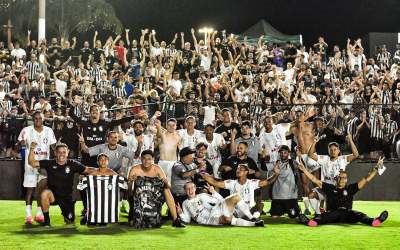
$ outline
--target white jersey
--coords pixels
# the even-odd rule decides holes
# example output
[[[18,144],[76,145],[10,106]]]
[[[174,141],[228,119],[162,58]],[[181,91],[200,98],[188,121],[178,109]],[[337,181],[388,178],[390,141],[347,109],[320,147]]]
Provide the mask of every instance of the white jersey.
[[[239,194],[240,198],[251,208],[255,206],[254,193],[255,190],[259,188],[259,180],[255,179],[250,180],[248,178],[245,184],[241,185],[238,180],[224,180],[225,188],[229,190],[231,195],[234,194]]]
[[[140,164],[141,163],[140,154],[145,150],[150,150],[154,151],[154,136],[151,134],[143,134],[143,143],[140,152],[139,156],[137,158],[133,157],[133,160],[132,165]],[[126,141],[128,150],[132,152],[136,152],[138,148],[138,142],[134,134],[129,134],[128,136],[127,134],[125,141]]]
[[[31,167],[28,163],[28,158],[30,143],[34,142],[38,143],[34,150],[35,160],[45,160],[49,159],[50,155],[50,145],[55,144],[57,141],[54,134],[53,130],[47,126],[43,126],[43,130],[39,133],[34,129],[33,125],[23,128],[19,135],[18,140],[20,141],[24,140],[27,148],[25,151],[25,167]]]
[[[347,155],[339,156],[335,161],[331,161],[330,157],[327,155],[318,155],[318,163],[321,167],[321,181],[326,182],[330,184],[336,185],[335,176],[336,178],[339,174],[340,170],[346,171],[346,166],[351,163],[347,161]]]
[[[218,218],[223,214],[221,210],[221,204],[224,200],[216,191],[212,195],[205,193],[198,194],[195,198],[185,200],[182,205],[182,209],[183,213],[179,215],[184,222],[189,223],[192,218],[195,221],[200,224],[210,225],[211,224],[215,224],[216,220],[214,220]]]
[[[219,179],[219,173],[218,169],[221,164],[222,160],[220,149],[224,144],[225,146],[225,140],[221,134],[213,133],[213,139],[211,143],[207,141],[208,140],[204,137],[200,139],[200,142],[204,142],[208,147],[207,148],[207,154],[206,158],[210,163],[213,167],[214,172],[214,176]]]
[[[289,143],[286,139],[286,127],[280,124],[276,125],[273,125],[273,130],[269,133],[264,130],[261,131],[259,136],[260,140],[260,146],[261,150],[263,148],[267,149],[271,159],[270,161],[274,161],[273,162],[277,160],[279,147],[282,145],[286,145],[290,147]]]
[[[195,147],[199,140],[201,138],[204,136],[202,132],[200,130],[196,130],[195,128],[193,135],[190,135],[188,134],[186,129],[181,129],[177,131],[180,136],[182,141],[182,147],[186,147],[195,148]]]

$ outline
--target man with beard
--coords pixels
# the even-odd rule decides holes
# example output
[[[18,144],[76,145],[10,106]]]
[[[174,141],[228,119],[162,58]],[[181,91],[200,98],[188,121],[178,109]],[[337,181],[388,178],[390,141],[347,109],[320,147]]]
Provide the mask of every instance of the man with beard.
[[[347,185],[348,176],[347,173],[342,169],[336,179],[336,185],[321,181],[314,176],[305,168],[303,164],[299,164],[299,169],[315,184],[325,192],[327,196],[327,212],[317,216],[312,220],[308,219],[305,215],[299,215],[299,222],[305,225],[313,227],[324,224],[339,223],[350,223],[352,224],[360,222],[364,224],[376,227],[380,226],[388,217],[388,211],[383,211],[377,218],[371,218],[363,213],[352,209],[354,195],[375,177],[378,172],[378,170],[383,164],[384,158],[379,158],[378,163],[368,175],[357,182]]]
[[[129,218],[129,224],[138,228],[161,227],[161,215],[162,203],[166,202],[173,220],[172,226],[177,227],[184,227],[177,215],[175,203],[173,196],[172,196],[167,177],[162,169],[158,165],[154,164],[154,153],[150,150],[144,150],[141,154],[141,164],[132,167],[128,175],[129,186],[130,188],[129,193],[134,197],[130,197],[129,201],[130,205]],[[148,213],[142,213],[146,208]]]
[[[215,130],[215,133],[221,134],[223,137],[227,145],[227,148],[221,152],[223,158],[226,158],[230,156],[230,144],[232,143],[231,138],[231,134],[233,130],[234,130],[238,131],[234,138],[235,139],[241,136],[240,132],[240,128],[238,124],[233,122],[232,123],[231,112],[229,109],[225,108],[222,111],[223,121],[222,119],[222,124],[218,126]]]
[[[138,164],[140,164],[140,157],[141,153],[145,150],[154,150],[154,136],[151,134],[144,134],[145,129],[145,125],[141,120],[137,120],[133,122],[133,135],[132,133],[128,135],[125,141],[126,141],[128,150],[135,153],[134,154],[133,160],[131,163],[132,166]]]
[[[42,210],[44,215],[44,219],[43,226],[50,226],[49,208],[51,204],[57,204],[60,206],[65,223],[69,224],[74,222],[75,217],[74,208],[75,202],[72,197],[73,189],[74,173],[85,174],[90,174],[96,171],[96,168],[87,167],[76,161],[68,159],[68,148],[66,144],[58,144],[55,149],[55,160],[35,160],[34,151],[38,144],[34,141],[31,141],[28,159],[29,165],[35,168],[42,168],[47,170],[47,182],[48,188],[44,190],[40,193]]]
[[[235,155],[236,153],[236,145],[241,142],[246,142],[248,146],[248,156],[253,159],[258,164],[258,160],[260,151],[260,142],[257,137],[251,134],[252,126],[251,122],[247,120],[242,122],[241,127],[241,136],[235,140],[234,138],[235,138],[237,131],[232,131],[231,136],[231,142],[232,142],[230,146],[231,155]]]
[[[328,143],[328,149],[329,155],[319,155],[315,153],[315,144],[319,141],[319,137],[316,137],[307,155],[312,159],[317,162],[321,169],[321,181],[335,185],[335,179],[339,175],[340,171],[345,171],[347,165],[357,158],[359,154],[357,148],[354,143],[351,135],[348,135],[347,138],[353,154],[347,155],[341,155],[339,144],[335,142]],[[319,202],[326,199],[326,195],[319,189],[313,189],[313,192],[310,193],[308,197],[312,207],[317,215],[320,213],[319,208]]]

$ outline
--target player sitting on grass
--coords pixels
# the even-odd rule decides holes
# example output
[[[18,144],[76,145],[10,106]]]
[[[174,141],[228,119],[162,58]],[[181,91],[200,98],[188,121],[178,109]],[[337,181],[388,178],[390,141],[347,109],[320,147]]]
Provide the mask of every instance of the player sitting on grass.
[[[380,158],[377,164],[369,174],[356,183],[347,185],[347,173],[341,170],[339,175],[336,179],[337,185],[329,184],[318,179],[305,168],[303,164],[299,164],[299,169],[315,184],[324,191],[327,197],[327,212],[318,215],[312,220],[308,219],[303,213],[299,217],[300,223],[314,227],[322,224],[337,223],[356,223],[360,222],[364,224],[376,227],[386,220],[388,216],[388,212],[384,211],[376,218],[371,218],[361,212],[353,210],[352,209],[353,198],[356,193],[375,177],[380,167],[383,167],[383,158]]]
[[[203,193],[196,195],[196,185],[192,182],[185,183],[185,189],[188,199],[184,201],[181,208],[178,203],[177,207],[177,211],[181,219],[186,223],[190,223],[191,219],[202,225],[223,225],[228,224],[235,226],[244,226],[249,227],[256,226],[263,227],[264,223],[263,220],[253,218],[251,221],[234,217],[233,214],[236,206],[240,211],[240,212],[249,218],[252,218],[253,216],[248,208],[248,205],[242,200],[238,194],[230,195],[224,199],[220,194],[216,192],[212,186],[207,185],[206,188],[212,195],[207,193]]]
[[[246,219],[258,218],[261,213],[257,212],[256,203],[254,197],[254,191],[260,188],[265,187],[272,183],[276,180],[279,175],[280,171],[280,167],[279,163],[274,166],[274,175],[270,178],[266,180],[250,179],[246,178],[249,172],[248,166],[244,164],[239,165],[236,172],[237,180],[232,180],[218,181],[214,179],[211,175],[206,174],[202,174],[202,177],[209,183],[215,187],[220,188],[227,189],[230,191],[230,195],[237,194],[239,195],[245,206],[247,206],[247,209],[254,212],[252,217],[245,216],[248,218]],[[240,218],[245,218],[243,214],[240,209],[235,209],[235,215]]]
[[[41,203],[44,219],[43,226],[50,226],[49,207],[57,204],[60,206],[65,223],[69,224],[74,222],[75,217],[74,208],[75,202],[72,198],[74,174],[76,173],[83,174],[91,174],[97,172],[96,168],[86,167],[76,161],[67,158],[69,153],[68,146],[65,144],[57,144],[55,150],[55,160],[41,160],[39,161],[35,160],[34,152],[33,151],[38,144],[35,142],[31,142],[28,158],[29,165],[35,168],[43,168],[47,170],[48,188],[41,193]]]

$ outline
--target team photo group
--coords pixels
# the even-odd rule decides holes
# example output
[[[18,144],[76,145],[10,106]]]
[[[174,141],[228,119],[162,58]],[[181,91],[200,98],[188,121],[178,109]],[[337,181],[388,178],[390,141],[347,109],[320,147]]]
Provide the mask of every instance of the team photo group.
[[[392,55],[384,46],[371,58],[365,57],[362,39],[349,39],[345,48],[329,44],[321,37],[309,48],[295,42],[271,43],[262,35],[254,41],[221,31],[208,30],[201,40],[192,28],[189,33],[177,32],[170,42],[158,40],[156,31],[145,28],[138,39],[131,37],[129,28],[117,36],[100,41],[96,30],[91,41],[83,41],[52,38],[49,42],[31,40],[31,31],[27,31],[25,41],[17,41],[6,46],[0,42],[1,153],[6,157],[21,158],[24,165],[23,186],[25,190],[25,218],[21,218],[21,223],[53,226],[49,210],[54,204],[60,207],[66,225],[79,220],[81,225],[98,226],[127,221],[128,225],[139,229],[160,227],[169,219],[174,227],[184,227],[194,223],[211,226],[228,225],[246,227],[264,227],[264,218],[285,216],[309,227],[334,223],[351,224],[360,223],[374,227],[380,226],[390,216],[384,207],[380,214],[367,214],[352,209],[354,195],[385,171],[384,160],[400,157],[399,123],[400,119],[400,44]],[[355,183],[348,183],[347,167],[357,158],[374,160],[375,166]],[[75,212],[75,202],[82,200],[83,210]],[[265,206],[265,200],[272,200]]]

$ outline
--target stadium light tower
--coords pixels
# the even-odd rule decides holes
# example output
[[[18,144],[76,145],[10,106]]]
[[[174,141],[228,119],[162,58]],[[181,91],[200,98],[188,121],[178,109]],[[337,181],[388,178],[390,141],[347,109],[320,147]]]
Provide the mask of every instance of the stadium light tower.
[[[46,38],[45,19],[45,18],[46,0],[38,0],[39,11],[38,16],[38,41],[40,41]]]

